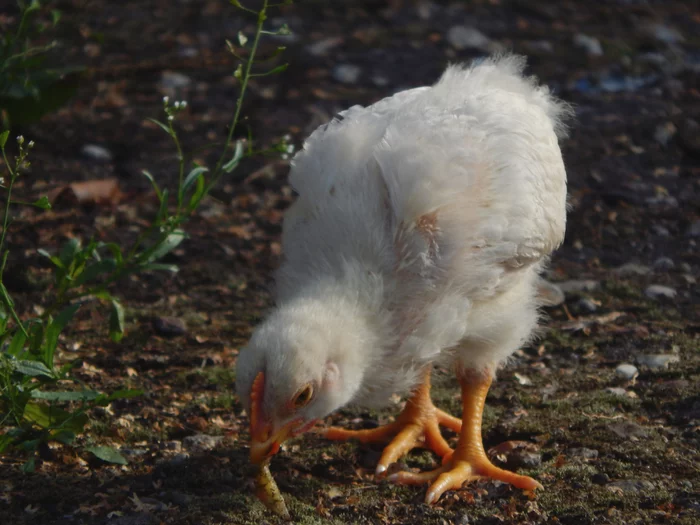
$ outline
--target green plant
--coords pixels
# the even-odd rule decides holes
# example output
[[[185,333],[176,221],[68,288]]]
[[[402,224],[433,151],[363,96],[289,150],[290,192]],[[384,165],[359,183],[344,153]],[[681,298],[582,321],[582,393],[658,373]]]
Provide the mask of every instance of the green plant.
[[[10,123],[14,125],[32,122],[63,105],[77,90],[78,73],[82,71],[81,67],[56,68],[46,66],[51,51],[58,46],[56,40],[39,46],[32,43],[47,30],[58,24],[61,17],[60,11],[46,9],[39,0],[17,0],[18,20],[14,31],[8,29],[0,39],[0,106],[6,126]]]
[[[69,445],[83,431],[88,421],[87,411],[117,399],[139,395],[141,391],[124,389],[107,395],[87,388],[70,373],[79,361],[61,362],[57,355],[59,337],[84,303],[95,302],[109,307],[109,335],[114,342],[121,340],[125,332],[124,308],[119,300],[110,293],[115,282],[130,274],[152,271],[178,271],[177,266],[159,262],[187,237],[182,228],[223,174],[232,173],[244,157],[260,154],[280,153],[285,156],[294,150],[285,137],[269,149],[255,150],[251,139],[233,141],[233,132],[241,116],[241,109],[249,79],[282,71],[287,65],[275,67],[265,72],[253,72],[259,41],[264,34],[287,34],[287,27],[273,32],[265,30],[268,9],[274,6],[264,1],[260,11],[254,11],[232,0],[231,5],[257,16],[256,30],[250,45],[242,33],[238,33],[238,47],[227,41],[228,49],[242,61],[233,74],[241,82],[236,108],[221,154],[213,169],[187,162],[180,139],[174,125],[178,114],[187,106],[186,102],[172,102],[164,97],[165,122],[154,120],[172,139],[178,154],[177,183],[172,188],[160,186],[152,174],[143,172],[152,185],[160,204],[155,216],[130,247],[124,248],[118,244],[90,241],[83,245],[78,239],[68,240],[55,255],[43,249],[37,250],[53,265],[53,285],[50,303],[38,317],[22,320],[2,279],[8,254],[5,243],[12,205],[26,204],[47,209],[50,205],[46,197],[31,203],[13,201],[12,192],[16,180],[29,165],[28,156],[34,142],[25,143],[23,137],[17,137],[18,153],[13,164],[8,161],[5,148],[9,132],[0,133],[0,147],[8,176],[5,197],[0,252],[0,427],[10,427],[0,438],[0,453],[12,446],[34,453],[45,441],[56,440]],[[126,460],[115,450],[108,447],[87,447],[88,451],[106,461],[122,463]],[[33,453],[25,465],[25,471],[35,468]],[[285,48],[279,47],[268,60],[279,55]]]

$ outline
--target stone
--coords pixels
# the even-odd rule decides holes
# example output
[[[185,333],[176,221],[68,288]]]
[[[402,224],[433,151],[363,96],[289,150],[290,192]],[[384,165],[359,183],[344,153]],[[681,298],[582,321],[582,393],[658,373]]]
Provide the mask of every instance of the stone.
[[[682,34],[674,28],[661,24],[656,24],[649,27],[650,34],[656,39],[664,43],[672,45],[677,44],[685,40]]]
[[[338,64],[333,70],[332,75],[335,80],[344,84],[353,84],[357,83],[363,70],[358,66],[350,64]]]
[[[637,368],[633,365],[624,363],[616,367],[615,372],[617,376],[623,379],[628,380],[633,380],[637,377],[639,373]]]
[[[476,49],[484,51],[488,51],[491,46],[491,40],[485,35],[475,28],[461,25],[451,27],[447,33],[447,40],[451,46],[458,50],[472,49]]]
[[[662,285],[649,285],[645,290],[645,295],[650,298],[655,299],[674,299],[677,293],[676,290],[670,287]]]
[[[675,125],[671,122],[668,122],[658,125],[654,133],[654,137],[657,142],[663,146],[667,146],[670,141],[677,133],[677,129]]]
[[[624,388],[618,387],[610,387],[605,389],[606,392],[616,396],[627,397],[627,392]]]
[[[621,480],[617,481],[611,482],[606,485],[607,489],[615,490],[619,490],[625,493],[636,493],[653,491],[655,488],[654,484],[645,480]]]
[[[592,483],[599,485],[606,485],[609,483],[610,479],[608,475],[604,473],[596,473],[591,476],[591,479]]]
[[[186,449],[199,452],[209,451],[214,449],[222,442],[223,438],[222,436],[213,436],[205,434],[196,434],[194,435],[185,437],[182,442],[183,445]]]
[[[552,307],[562,305],[565,301],[565,295],[559,286],[544,279],[540,278],[537,283],[537,296],[543,306]]]
[[[601,56],[604,54],[600,42],[597,38],[587,35],[578,33],[574,37],[573,42],[575,46],[579,48],[584,50],[590,56]]]
[[[668,368],[669,364],[680,362],[680,358],[678,355],[668,354],[644,354],[636,357],[636,361],[639,365],[648,367],[653,370],[659,370]]]
[[[658,258],[654,261],[652,266],[654,270],[659,271],[668,271],[674,269],[675,265],[674,261],[668,257],[663,256]]]
[[[176,97],[181,90],[189,87],[192,83],[191,77],[178,72],[168,71],[164,71],[161,75],[160,85],[162,92],[171,97]]]
[[[595,302],[588,298],[582,298],[575,303],[575,309],[579,312],[587,314],[593,313],[597,311],[598,307]]]
[[[600,282],[593,280],[569,280],[565,281],[556,283],[557,286],[566,294],[573,294],[583,292],[588,292],[597,290],[600,286]]]
[[[100,162],[111,162],[113,158],[112,153],[106,148],[102,146],[94,144],[87,144],[82,147],[81,152],[84,156],[92,160]]]
[[[608,429],[622,439],[629,439],[636,442],[639,438],[644,438],[648,437],[648,433],[646,429],[635,423],[630,421],[617,421],[608,425]]]
[[[574,448],[567,450],[568,456],[581,458],[587,460],[593,460],[598,458],[599,453],[597,450],[583,447],[579,448]]]
[[[613,270],[614,273],[620,276],[646,275],[650,272],[650,268],[647,266],[632,262],[629,262]]]
[[[158,317],[153,319],[152,325],[155,331],[160,335],[167,337],[174,337],[183,335],[187,333],[187,328],[185,322],[181,319],[174,317]]]

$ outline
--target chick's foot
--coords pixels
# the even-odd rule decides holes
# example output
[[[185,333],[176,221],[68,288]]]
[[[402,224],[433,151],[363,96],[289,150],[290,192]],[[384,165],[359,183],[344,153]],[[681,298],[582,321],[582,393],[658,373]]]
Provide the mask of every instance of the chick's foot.
[[[363,443],[373,443],[389,441],[382,454],[376,469],[378,475],[384,473],[391,464],[397,461],[411,450],[418,447],[429,448],[442,458],[449,457],[453,451],[440,432],[440,424],[456,432],[460,432],[462,427],[462,421],[435,407],[430,397],[430,372],[428,371],[425,381],[407,402],[406,406],[394,422],[377,428],[364,430],[348,430],[336,427],[329,428],[324,431],[324,436],[331,440],[343,440],[356,439]]]
[[[512,485],[523,490],[532,490],[544,487],[531,477],[519,475],[494,466],[486,455],[482,442],[481,429],[483,410],[486,396],[492,377],[479,374],[462,374],[461,378],[463,405],[463,426],[457,446],[452,454],[444,455],[442,467],[431,471],[422,473],[400,472],[389,476],[389,480],[397,483],[417,485],[432,482],[425,499],[426,504],[434,504],[446,491],[459,489],[466,482],[484,478],[495,479]]]

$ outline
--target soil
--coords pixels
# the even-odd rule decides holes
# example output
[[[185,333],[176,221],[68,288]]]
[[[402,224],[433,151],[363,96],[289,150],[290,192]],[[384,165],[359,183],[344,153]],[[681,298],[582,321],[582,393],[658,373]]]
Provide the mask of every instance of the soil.
[[[518,352],[498,376],[487,401],[484,441],[499,460],[539,480],[546,488],[533,497],[496,482],[478,482],[446,495],[435,507],[422,504],[425,488],[394,486],[372,475],[381,447],[330,443],[311,433],[285,447],[271,466],[296,523],[461,524],[700,523],[700,293],[697,286],[700,264],[700,14],[688,1],[598,2],[501,0],[452,2],[356,0],[306,1],[280,9],[269,21],[273,28],[288,24],[294,36],[266,38],[262,54],[285,44],[286,73],[253,79],[238,137],[250,133],[262,147],[289,133],[298,147],[309,132],[351,104],[368,104],[397,91],[434,82],[446,65],[506,49],[529,56],[529,70],[576,108],[576,121],[562,147],[569,175],[570,211],[566,242],[554,256],[546,277],[566,291],[565,303],[547,309],[540,340]],[[113,290],[127,305],[128,335],[119,345],[108,340],[106,313],[99,307],[84,308],[61,340],[61,360],[82,359],[76,375],[92,389],[108,392],[127,387],[144,389],[144,395],[92,411],[89,429],[72,448],[53,444],[44,450],[32,475],[19,471],[26,458],[19,450],[0,458],[0,524],[23,524],[255,524],[279,522],[254,497],[247,451],[247,420],[234,393],[236,355],[270,304],[271,272],[279,262],[282,213],[294,198],[286,180],[288,160],[260,158],[244,162],[186,226],[189,237],[168,259],[180,272],[133,275]],[[189,102],[178,120],[186,150],[197,159],[213,163],[212,142],[221,141],[236,106],[235,59],[227,53],[224,41],[252,31],[254,23],[223,0],[137,1],[55,1],[64,18],[56,31],[63,63],[88,68],[78,94],[60,110],[18,131],[37,143],[19,194],[34,198],[75,181],[116,178],[124,195],[118,202],[85,207],[64,201],[48,212],[22,211],[8,233],[11,258],[5,279],[21,311],[28,316],[50,300],[50,270],[37,248],[55,251],[69,237],[131,243],[156,209],[143,169],[149,170],[165,185],[176,178],[175,151],[167,136],[145,119],[162,116],[162,96]],[[444,409],[459,414],[458,384],[449,370],[438,370],[433,399]],[[359,427],[389,421],[398,408],[375,412],[346,409],[326,423]],[[125,466],[104,464],[83,450],[86,445],[115,445],[130,462]],[[407,468],[429,469],[437,459],[427,452],[412,452],[405,460]],[[105,147],[110,157],[100,160],[84,153],[87,144]],[[626,380],[616,368],[625,362],[638,368],[638,377]],[[658,354],[668,363],[655,367],[648,356]]]

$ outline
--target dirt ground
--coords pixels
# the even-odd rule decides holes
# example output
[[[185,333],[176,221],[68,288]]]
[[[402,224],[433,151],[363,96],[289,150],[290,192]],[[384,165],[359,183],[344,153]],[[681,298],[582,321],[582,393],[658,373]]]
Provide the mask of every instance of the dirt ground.
[[[687,1],[548,2],[544,0],[422,1],[307,1],[283,9],[269,21],[275,27],[287,22],[294,36],[267,40],[262,51],[286,44],[287,73],[255,80],[243,112],[254,137],[266,145],[289,133],[298,147],[309,132],[349,105],[370,103],[399,90],[434,82],[446,64],[508,49],[529,56],[530,70],[576,107],[576,122],[562,147],[569,174],[571,208],[565,244],[553,258],[547,277],[565,291],[565,303],[549,308],[541,340],[517,353],[498,378],[487,401],[484,436],[487,449],[506,442],[520,442],[511,453],[497,455],[511,467],[537,478],[546,488],[532,498],[504,485],[482,481],[451,493],[432,508],[422,504],[425,488],[394,486],[372,475],[381,447],[330,443],[312,434],[288,445],[272,462],[273,472],[297,523],[442,524],[595,524],[700,523],[700,293],[697,286],[700,258],[700,13]],[[191,237],[167,259],[182,269],[177,275],[137,275],[114,288],[127,306],[128,335],[121,344],[109,343],[103,310],[86,308],[61,343],[62,359],[84,359],[77,375],[93,389],[142,388],[146,394],[92,413],[89,432],[77,444],[116,445],[131,462],[126,466],[106,465],[78,449],[54,446],[44,451],[34,474],[21,474],[22,454],[0,457],[0,524],[194,525],[278,523],[254,497],[247,456],[247,421],[234,393],[236,355],[270,302],[271,271],[279,261],[282,213],[292,200],[285,161],[260,159],[245,163],[186,227]],[[144,119],[160,116],[163,95],[190,102],[180,121],[188,152],[205,161],[210,141],[220,140],[235,108],[234,63],[223,42],[254,27],[223,0],[57,1],[65,22],[57,29],[65,64],[88,66],[88,73],[76,97],[66,107],[19,132],[36,141],[32,169],[19,193],[36,197],[68,182],[116,177],[126,198],[112,206],[81,207],[63,203],[50,212],[25,212],[8,233],[12,257],[6,278],[22,312],[45,304],[50,272],[36,248],[54,249],[71,236],[129,243],[155,209],[142,169],[148,169],[163,181],[173,181],[176,155],[167,137]],[[398,410],[344,410],[327,422],[358,427],[388,421]],[[459,414],[457,382],[447,370],[438,370],[434,397],[439,406]],[[405,460],[408,468],[428,468],[436,462],[430,453],[414,452]],[[97,156],[84,146],[99,145],[107,155]],[[163,326],[163,317],[176,318],[175,327]]]

